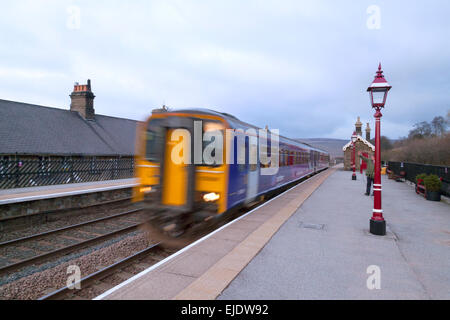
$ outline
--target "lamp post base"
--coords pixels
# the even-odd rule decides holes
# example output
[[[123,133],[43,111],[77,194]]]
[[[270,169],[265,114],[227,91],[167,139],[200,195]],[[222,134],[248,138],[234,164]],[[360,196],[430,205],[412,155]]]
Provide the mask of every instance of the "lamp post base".
[[[357,180],[357,179],[356,175],[352,175],[352,180]]]
[[[381,221],[370,219],[370,232],[371,234],[383,236],[386,235],[386,221],[384,220]]]

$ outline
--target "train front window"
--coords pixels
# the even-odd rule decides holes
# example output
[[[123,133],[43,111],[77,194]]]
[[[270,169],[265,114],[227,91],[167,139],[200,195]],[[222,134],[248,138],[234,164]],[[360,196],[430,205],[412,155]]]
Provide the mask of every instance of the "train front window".
[[[160,120],[155,119],[150,121],[147,127],[146,136],[146,144],[145,157],[147,161],[154,162],[160,162],[161,160],[162,152],[164,144],[163,137],[164,139],[163,132],[164,129],[160,126]]]
[[[202,141],[203,145],[202,148],[202,157],[203,161],[202,165],[209,166],[220,166],[223,162],[223,155],[224,133],[224,127],[221,122],[213,121],[203,121],[203,134]],[[215,140],[220,137],[222,138],[217,141]],[[206,133],[207,137],[204,137]]]

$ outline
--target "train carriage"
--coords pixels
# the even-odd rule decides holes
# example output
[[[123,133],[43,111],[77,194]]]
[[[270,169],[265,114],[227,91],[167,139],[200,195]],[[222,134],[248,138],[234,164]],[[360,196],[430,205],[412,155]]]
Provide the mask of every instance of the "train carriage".
[[[327,168],[330,156],[325,151],[314,148],[306,144],[278,135],[274,138],[274,134],[269,132],[266,136],[258,136],[258,128],[242,121],[228,114],[203,109],[153,113],[140,129],[137,136],[136,176],[139,180],[139,186],[134,189],[134,201],[144,201],[152,222],[161,231],[172,236],[181,235],[187,230],[200,226],[206,221],[211,221],[237,208],[250,205],[263,196],[307,176]],[[268,163],[259,158],[261,145],[266,147],[268,158],[278,163]],[[212,145],[216,146],[212,151],[215,161],[204,160],[203,155]],[[263,174],[264,170],[274,164],[277,169],[272,174]],[[224,140],[219,142],[212,138],[208,141],[205,137],[215,137],[219,132]],[[173,155],[182,159],[175,160]]]

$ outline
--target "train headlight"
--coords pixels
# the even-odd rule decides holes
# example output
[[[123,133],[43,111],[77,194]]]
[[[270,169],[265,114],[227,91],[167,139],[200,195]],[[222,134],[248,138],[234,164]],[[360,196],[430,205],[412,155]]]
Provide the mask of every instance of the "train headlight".
[[[140,190],[140,192],[146,194],[151,193],[153,189],[152,188],[151,186],[144,186],[146,187],[141,187]]]
[[[203,200],[206,202],[212,202],[218,200],[220,197],[221,196],[217,193],[211,192],[213,193],[208,193],[203,195]]]

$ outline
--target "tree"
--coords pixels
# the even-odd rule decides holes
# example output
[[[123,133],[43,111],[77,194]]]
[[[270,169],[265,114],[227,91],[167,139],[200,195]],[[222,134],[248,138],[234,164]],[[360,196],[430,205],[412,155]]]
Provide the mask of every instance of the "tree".
[[[391,143],[390,139],[385,136],[380,136],[380,150],[389,150],[393,148],[392,141]],[[375,139],[371,139],[370,143],[371,142],[374,146],[375,144]]]
[[[437,116],[436,118],[435,116],[431,123],[432,128],[433,132],[436,136],[441,136],[444,132],[445,134],[447,124],[445,119],[441,116]]]
[[[432,133],[432,129],[431,125],[427,122],[426,121],[422,121],[422,122],[414,124],[414,129],[412,129],[409,133],[408,138],[413,139],[419,138],[430,137]]]

